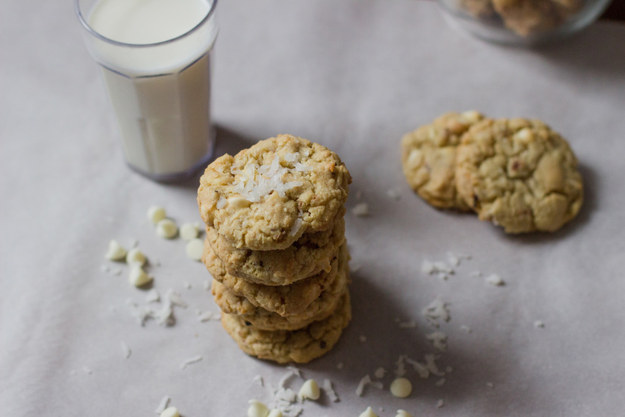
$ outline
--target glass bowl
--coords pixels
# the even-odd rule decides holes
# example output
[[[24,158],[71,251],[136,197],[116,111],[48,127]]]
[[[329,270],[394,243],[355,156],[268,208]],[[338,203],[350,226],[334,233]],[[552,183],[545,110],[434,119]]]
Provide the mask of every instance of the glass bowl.
[[[459,27],[482,39],[499,43],[519,45],[529,45],[562,38],[580,30],[592,23],[605,9],[609,4],[611,0],[438,0],[446,18],[453,26]]]

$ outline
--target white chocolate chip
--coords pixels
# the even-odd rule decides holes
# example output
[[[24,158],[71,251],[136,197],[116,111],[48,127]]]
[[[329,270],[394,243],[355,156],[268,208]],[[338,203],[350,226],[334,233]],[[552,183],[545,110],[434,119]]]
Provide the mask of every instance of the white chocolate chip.
[[[251,206],[251,202],[240,196],[234,196],[229,198],[228,199],[227,201],[229,206],[235,209],[243,208]]]
[[[298,393],[298,397],[302,400],[310,399],[315,400],[319,399],[320,395],[320,391],[317,382],[313,379],[307,379],[301,387]]]
[[[390,391],[393,396],[400,398],[406,398],[411,394],[412,390],[412,385],[410,381],[405,378],[401,377],[395,379],[390,386]]]
[[[272,409],[267,416],[268,417],[283,417],[283,413],[278,409]]]
[[[129,276],[129,282],[136,287],[141,287],[151,282],[154,279],[146,273],[140,265],[132,265]]]
[[[397,413],[395,417],[412,417],[412,415],[406,411],[401,409],[397,410]]]
[[[126,256],[126,262],[130,265],[137,265],[142,266],[146,263],[146,258],[144,254],[138,249],[134,248],[129,251],[128,252]]]
[[[160,417],[180,417],[179,410],[178,412],[177,408],[172,406],[167,408],[161,412]]]
[[[247,411],[247,416],[250,417],[268,417],[269,413],[269,411],[266,405],[256,400],[250,400],[249,403],[250,404]]]
[[[178,231],[176,223],[170,219],[161,219],[157,224],[157,229],[156,229],[158,236],[168,239],[173,239],[177,235]]]
[[[203,240],[199,239],[194,239],[189,241],[186,245],[186,253],[189,258],[196,261],[200,261],[202,257],[203,252],[204,244]]]
[[[371,408],[372,407],[368,407],[363,413],[361,413],[359,417],[378,417],[373,411]]]
[[[187,240],[188,241],[194,239],[198,237],[199,231],[197,224],[191,223],[185,223],[181,226],[180,231],[180,235],[183,240]]]
[[[105,256],[107,259],[115,261],[120,261],[124,259],[127,253],[125,249],[115,240],[111,240],[109,243],[107,252]]]
[[[164,208],[157,206],[153,206],[148,209],[147,215],[149,219],[153,224],[157,224],[160,221],[166,218],[166,212]]]

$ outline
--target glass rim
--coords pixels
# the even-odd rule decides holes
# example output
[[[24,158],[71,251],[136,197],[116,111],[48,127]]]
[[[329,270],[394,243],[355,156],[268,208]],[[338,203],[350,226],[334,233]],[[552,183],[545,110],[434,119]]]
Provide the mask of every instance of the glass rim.
[[[81,7],[81,0],[74,0],[74,9],[80,23],[87,32],[100,40],[114,45],[133,48],[145,48],[169,44],[186,37],[196,31],[214,15],[216,6],[219,0],[213,0],[208,11],[201,21],[187,31],[175,37],[162,41],[150,43],[131,43],[119,41],[110,38],[103,35],[94,29],[86,20]]]

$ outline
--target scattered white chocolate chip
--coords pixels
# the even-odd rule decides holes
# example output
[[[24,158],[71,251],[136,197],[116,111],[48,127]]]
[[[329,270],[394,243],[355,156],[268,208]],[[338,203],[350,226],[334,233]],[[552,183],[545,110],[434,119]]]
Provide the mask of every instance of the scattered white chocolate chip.
[[[359,417],[378,417],[373,411],[371,407],[369,407],[362,413],[361,413]]]
[[[265,404],[259,401],[255,400],[249,400],[249,406],[247,412],[247,417],[268,417],[269,413],[269,410]]]
[[[395,417],[412,417],[412,415],[406,411],[401,409],[397,410],[397,413]]]
[[[485,281],[489,284],[493,285],[494,286],[501,286],[505,285],[505,283],[501,277],[497,274],[491,274],[485,278]]]
[[[268,417],[283,417],[283,413],[278,409],[272,409],[267,416]]]
[[[196,223],[184,223],[180,228],[180,235],[183,240],[187,240],[188,241],[197,238],[199,234],[199,229]]]
[[[128,252],[126,256],[126,262],[130,265],[137,265],[142,266],[146,263],[146,258],[144,254],[138,249],[134,248],[129,251]]]
[[[148,218],[153,224],[157,224],[160,221],[166,218],[166,211],[164,208],[157,206],[153,206],[148,209],[148,210],[147,214]]]
[[[368,204],[366,203],[359,203],[354,206],[351,211],[355,215],[360,217],[364,217],[369,216],[370,213]]]
[[[152,282],[153,278],[146,273],[140,265],[132,265],[129,276],[129,282],[136,287],[141,287],[151,282]]]
[[[165,218],[161,220],[157,223],[156,228],[157,235],[163,238],[168,239],[172,239],[177,236],[178,230],[177,225],[173,220]]]
[[[203,240],[195,238],[191,240],[187,243],[185,248],[187,257],[193,260],[197,261],[201,261],[204,245]]]
[[[411,394],[412,390],[412,385],[410,381],[406,378],[400,377],[393,380],[390,386],[390,391],[393,396],[400,398],[406,398]]]
[[[109,243],[107,252],[105,256],[107,259],[115,261],[120,261],[124,260],[127,252],[116,240],[111,240]]]
[[[317,382],[313,379],[307,379],[301,387],[298,393],[298,398],[301,400],[305,400],[309,399],[311,400],[315,400],[319,399],[320,395],[320,391]]]
[[[180,417],[179,411],[178,411],[176,407],[175,407],[172,406],[167,408],[161,412],[160,417]]]

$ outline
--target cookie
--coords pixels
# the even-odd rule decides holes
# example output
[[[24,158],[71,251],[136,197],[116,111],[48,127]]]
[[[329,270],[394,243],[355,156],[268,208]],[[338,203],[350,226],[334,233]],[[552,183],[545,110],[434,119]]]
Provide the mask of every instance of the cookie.
[[[576,216],[582,206],[583,196],[582,178],[577,167],[577,160],[568,143],[561,136],[539,120],[515,119],[487,119],[471,127],[464,136],[457,152],[456,182],[459,194],[464,198],[465,202],[477,212],[480,218],[502,226],[507,233],[523,233],[535,231],[555,231]]]
[[[493,16],[494,12],[491,0],[460,0],[460,6],[469,13],[474,16],[480,18],[489,17]]]
[[[457,194],[455,182],[455,169],[456,147],[460,143],[461,137],[472,125],[484,119],[483,115],[475,111],[468,111],[463,113],[447,113],[435,119],[431,124],[425,125],[403,136],[401,144],[402,154],[402,166],[404,174],[408,183],[419,196],[432,205],[439,208],[463,210],[468,210],[469,206]]]
[[[212,291],[216,303],[224,313],[237,315],[257,328],[265,330],[295,330],[306,326],[312,322],[322,320],[332,313],[342,295],[347,289],[349,277],[347,262],[342,262],[336,277],[326,290],[321,293],[319,297],[315,299],[301,312],[297,314],[283,316],[254,305],[246,298],[235,293],[216,280],[213,280]]]
[[[324,320],[314,322],[302,329],[293,331],[279,330],[275,331],[261,330],[251,325],[246,325],[245,320],[235,315],[222,314],[222,325],[244,352],[252,356],[281,363],[295,362],[300,363],[306,363],[321,356],[331,350],[338,341],[343,330],[348,324],[351,319],[351,306],[348,292],[345,292],[341,299],[337,308],[329,317]]]
[[[200,180],[198,199],[200,214],[205,223],[228,241],[232,247],[256,250],[284,250],[305,234],[329,230],[344,206],[351,177],[347,169],[336,154],[325,147],[302,138],[289,135],[279,135],[259,142],[234,156],[226,154],[217,159],[207,167]]]
[[[290,246],[284,250],[256,251],[245,249],[238,249],[232,246],[212,228],[207,227],[206,234],[206,240],[229,274],[259,284],[273,286],[284,286],[324,272],[329,272],[331,268],[331,261],[337,256],[340,246],[345,242],[345,223],[342,210],[339,217],[335,222],[331,230],[324,232],[309,233],[304,235]],[[215,269],[216,274],[222,274],[219,270]]]
[[[492,0],[494,8],[504,21],[505,26],[520,35],[526,37],[537,32],[544,31],[556,27],[561,21],[557,14],[553,2],[546,0]]]
[[[314,276],[301,280],[289,285],[277,286],[266,286],[233,276],[227,272],[223,263],[215,254],[209,244],[205,242],[203,257],[203,261],[213,278],[237,295],[244,297],[253,305],[278,314],[282,316],[287,316],[300,314],[331,285],[336,278],[339,270],[339,266],[347,265],[349,257],[345,244],[332,260],[330,272],[323,271]]]

